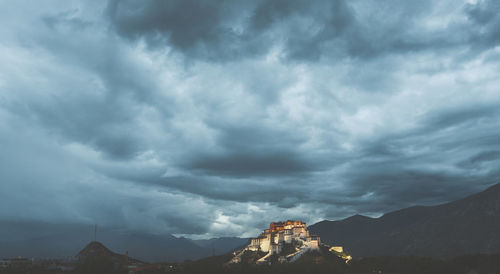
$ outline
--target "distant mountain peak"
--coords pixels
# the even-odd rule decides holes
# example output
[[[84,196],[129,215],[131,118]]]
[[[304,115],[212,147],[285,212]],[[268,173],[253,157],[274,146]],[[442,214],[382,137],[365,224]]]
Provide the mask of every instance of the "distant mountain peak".
[[[373,219],[373,218],[363,215],[360,214],[356,214],[354,215],[344,219],[343,221],[356,221],[365,220],[369,220]]]
[[[101,243],[96,241],[92,241],[79,252],[76,256],[78,258],[82,258],[92,256],[108,256],[119,255],[114,253]]]
[[[92,241],[79,252],[76,257],[79,261],[83,261],[89,258],[108,258],[119,264],[128,263],[143,264],[143,262],[139,260],[132,258],[128,256],[128,252],[125,254],[119,254],[113,252],[101,243],[96,241]]]

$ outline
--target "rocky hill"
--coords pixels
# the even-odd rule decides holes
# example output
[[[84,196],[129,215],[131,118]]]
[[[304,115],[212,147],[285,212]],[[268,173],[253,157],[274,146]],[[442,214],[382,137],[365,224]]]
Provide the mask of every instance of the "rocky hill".
[[[123,254],[118,254],[113,252],[106,247],[102,243],[95,241],[93,241],[83,248],[75,257],[80,261],[90,258],[94,257],[103,258],[108,258],[118,264],[124,264],[125,262],[130,263],[144,263],[138,260],[127,256]]]

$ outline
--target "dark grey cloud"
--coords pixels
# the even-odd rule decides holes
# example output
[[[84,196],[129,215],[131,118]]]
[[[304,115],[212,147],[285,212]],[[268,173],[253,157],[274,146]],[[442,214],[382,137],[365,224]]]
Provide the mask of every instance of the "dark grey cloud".
[[[288,49],[286,54],[292,57],[308,59],[321,53],[322,42],[333,38],[341,34],[353,19],[344,1],[322,2],[314,8],[305,1],[258,1],[249,3],[243,1],[219,2],[187,1],[179,2],[151,1],[139,5],[133,2],[110,1],[107,10],[110,20],[119,33],[128,39],[136,40],[143,39],[152,47],[171,47],[193,57],[214,60],[220,59],[225,60],[267,53],[276,43],[274,32],[285,42]],[[303,20],[318,20],[319,33],[300,27],[300,22],[293,22]],[[324,14],[324,10],[332,11]]]
[[[488,102],[483,104],[478,104],[470,106],[465,106],[450,108],[444,108],[440,111],[429,114],[424,117],[422,123],[425,127],[424,132],[426,131],[445,130],[451,127],[468,126],[483,122],[490,123],[496,123],[497,119],[500,114],[499,105],[497,102]]]
[[[267,128],[260,124],[235,126],[233,125],[220,125],[216,123],[210,122],[208,124],[217,131],[216,142],[218,146],[222,150],[206,154],[197,154],[184,165],[188,168],[214,175],[223,175],[240,177],[265,176],[297,176],[302,173],[311,172],[324,168],[325,164],[321,162],[327,160],[319,155],[313,159],[311,156],[304,153],[298,148],[303,142],[307,141],[306,136],[301,136],[300,132],[290,136],[289,132],[278,128]]]
[[[473,33],[470,37],[474,45],[487,48],[494,47],[500,43],[500,17],[496,11],[500,8],[500,5],[497,1],[489,0],[487,1],[479,1],[474,4],[469,4],[465,6],[465,10],[469,18],[469,20],[473,22],[475,27]]]
[[[6,28],[0,29],[0,56],[6,65],[0,68],[0,223],[92,224],[133,230],[201,237],[241,235],[252,236],[271,220],[297,218],[312,222],[327,218],[341,218],[355,213],[377,215],[407,206],[436,204],[463,197],[498,182],[500,112],[498,26],[495,1],[442,2],[428,1],[409,2],[320,1],[312,5],[306,1],[110,1],[97,4],[85,2],[36,4],[6,3],[0,9],[0,20]]]
[[[285,207],[290,206],[290,202],[303,200],[308,195],[304,192],[305,187],[292,182],[286,182],[287,188],[284,189],[282,183],[275,183],[274,186],[272,181],[260,182],[226,180],[202,179],[198,177],[166,177],[168,178],[156,179],[154,182],[167,187],[208,197],[219,200],[223,200],[241,202],[265,202],[277,204]]]
[[[139,4],[132,1],[110,1],[107,8],[107,13],[113,26],[120,35],[130,40],[143,40],[153,48],[169,48],[195,58],[224,61],[267,54],[274,47],[279,46],[283,48],[283,55],[286,59],[315,61],[325,58],[335,61],[346,58],[362,60],[396,54],[410,54],[420,52],[444,52],[463,47],[473,48],[474,54],[479,45],[496,45],[498,26],[494,12],[496,3],[492,1],[479,1],[475,4],[463,4],[463,10],[469,18],[469,22],[453,21],[431,29],[425,24],[434,14],[438,14],[432,1],[420,1],[416,3],[407,3],[400,1],[386,1],[382,3],[368,3],[360,1],[320,1],[311,6],[307,1],[295,0],[293,1],[221,1],[215,2],[193,1],[149,1]]]
[[[219,58],[230,58],[240,55],[242,51],[246,52],[258,52],[260,46],[257,42],[248,44],[242,41],[252,37],[239,34],[231,19],[244,8],[231,1],[216,2],[202,1],[151,1],[140,4],[130,1],[126,2],[118,1],[108,1],[107,13],[111,21],[121,35],[131,40],[143,38],[147,41],[148,45],[154,48],[164,47],[168,44],[174,48],[195,56],[202,56],[210,59]],[[245,46],[244,51],[239,47]]]
[[[262,155],[246,153],[247,154],[227,154],[220,156],[210,156],[206,157],[202,156],[191,164],[190,168],[197,170],[205,171],[208,173],[236,175],[243,176],[257,176],[278,174],[279,175],[288,174],[290,175],[310,170],[314,168],[312,165],[304,162],[299,157],[290,154],[276,152],[278,153],[266,153]]]
[[[485,162],[497,161],[500,160],[500,151],[486,151],[479,153],[461,164],[467,167],[473,167],[481,164]]]
[[[383,135],[378,139],[367,143],[359,156],[362,160],[354,162],[355,166],[344,176],[353,180],[348,183],[351,187],[346,194],[350,197],[370,196],[370,203],[368,207],[382,212],[386,212],[395,207],[401,208],[416,205],[428,205],[437,204],[443,200],[454,200],[478,191],[488,185],[496,183],[498,171],[495,164],[481,166],[481,163],[498,162],[498,154],[495,150],[498,146],[498,141],[500,137],[494,128],[498,126],[499,105],[492,103],[481,105],[443,109],[422,117],[420,123],[422,127],[417,127],[408,132],[400,132],[395,135]],[[477,169],[472,173],[471,168]]]
[[[43,50],[57,62],[64,64],[62,68],[81,75],[68,75],[63,71],[57,71],[44,75],[46,81],[54,81],[58,83],[59,93],[50,95],[48,100],[42,100],[38,97],[14,99],[10,107],[12,112],[20,112],[32,118],[34,123],[44,124],[50,130],[74,140],[90,145],[116,159],[129,159],[146,149],[139,133],[130,128],[137,116],[143,109],[151,107],[160,112],[165,122],[171,117],[172,111],[168,100],[157,100],[153,94],[158,91],[148,71],[141,70],[134,64],[134,60],[122,58],[124,53],[117,48],[115,41],[103,37],[105,44],[95,41],[86,41],[92,34],[91,23],[74,16],[75,10],[52,15],[43,15],[42,25],[35,37],[24,38],[26,48],[30,50]],[[69,40],[64,36],[74,31],[81,33],[82,44]],[[51,90],[41,90],[41,92],[51,93]]]

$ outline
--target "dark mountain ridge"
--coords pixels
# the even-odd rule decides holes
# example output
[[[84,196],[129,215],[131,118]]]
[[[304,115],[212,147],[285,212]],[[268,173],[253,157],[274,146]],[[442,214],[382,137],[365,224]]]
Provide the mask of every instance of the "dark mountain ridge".
[[[226,253],[239,246],[248,239],[232,238],[217,238],[209,240],[201,240],[202,243],[208,242],[206,246],[197,241],[182,237],[178,237],[168,234],[154,234],[134,232],[126,232],[104,227],[98,230],[97,240],[115,252],[123,254],[128,251],[130,256],[148,262],[170,261],[170,262],[199,259],[204,257]],[[51,225],[35,223],[25,224],[1,222],[0,227],[0,235],[13,235],[8,239],[0,239],[0,258],[7,258],[20,256],[30,258],[54,258],[73,257],[85,246],[90,242],[90,230],[87,226],[67,225]],[[19,228],[26,230],[21,232]]]
[[[237,248],[242,247],[246,245],[250,242],[250,238],[227,237],[216,238],[199,240],[191,240],[196,244],[201,247],[210,250],[215,254],[223,254],[231,251]]]
[[[448,257],[474,253],[500,253],[500,183],[484,191],[456,201],[435,206],[416,206],[388,213],[378,218],[372,218],[361,216],[354,216],[338,221],[323,221],[310,226],[311,233],[320,235],[323,241],[329,244],[342,245],[355,256],[417,255],[426,256]]]

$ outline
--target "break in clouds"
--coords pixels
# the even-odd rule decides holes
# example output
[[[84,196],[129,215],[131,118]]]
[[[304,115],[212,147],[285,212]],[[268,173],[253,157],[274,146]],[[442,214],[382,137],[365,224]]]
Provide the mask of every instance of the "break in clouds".
[[[347,217],[356,213],[374,216],[412,205],[432,205],[460,198],[498,182],[500,158],[500,3],[494,0],[462,1],[295,1],[106,1],[13,1],[0,3],[0,59],[0,223],[97,224],[125,229],[200,237],[223,236],[251,236],[272,220],[296,218],[310,222]]]

